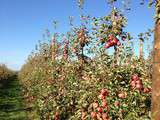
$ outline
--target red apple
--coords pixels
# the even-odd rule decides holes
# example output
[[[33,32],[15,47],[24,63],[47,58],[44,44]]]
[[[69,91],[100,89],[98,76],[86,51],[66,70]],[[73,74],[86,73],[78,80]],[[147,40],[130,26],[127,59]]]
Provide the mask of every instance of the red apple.
[[[55,116],[58,116],[60,114],[57,112],[56,111]]]
[[[72,49],[73,53],[77,53],[77,49],[75,48]]]
[[[139,78],[137,74],[135,74],[131,76],[131,79],[136,81],[136,80],[140,79]]]
[[[102,90],[100,91],[102,95],[107,96],[108,94],[108,90],[104,89],[100,89]]]
[[[144,93],[150,93],[151,92],[151,88],[145,87],[144,89]]]
[[[82,114],[81,119],[84,120],[85,120],[86,114],[87,113],[83,111]]]
[[[107,105],[107,103],[105,99],[103,99],[102,103],[102,107],[106,107]]]
[[[136,88],[139,90],[143,89],[142,88],[142,85],[140,84],[136,84]]]
[[[102,113],[103,111],[102,107],[98,107],[97,110],[98,112]]]
[[[120,46],[121,44],[119,40],[117,43],[117,46]]]
[[[57,111],[54,116],[54,120],[58,120],[59,113]]]
[[[112,46],[116,44],[112,41],[114,40],[110,40],[108,41],[110,46]]]
[[[120,102],[119,101],[115,101],[114,105],[117,107],[121,106],[120,105]]]
[[[112,41],[113,44],[117,44],[118,41],[120,41],[116,38],[115,37]]]
[[[108,113],[103,113],[102,116],[103,120],[108,120],[109,118],[110,117],[106,114]]]
[[[110,40],[114,39],[114,37],[111,33],[109,36],[108,34],[108,39]]]
[[[130,86],[134,88],[136,86],[136,82],[135,81],[131,81],[130,85],[132,85]]]
[[[91,112],[91,118],[93,118],[91,119],[96,118],[97,114],[96,112]]]
[[[97,101],[92,104],[93,106],[93,108],[97,108],[99,105]]]
[[[102,100],[106,97],[102,94],[101,94],[97,97]]]
[[[104,47],[106,48],[106,49],[110,47],[110,44],[107,42]]]
[[[136,80],[137,85],[138,84],[142,84],[142,82],[139,78],[138,80]]]
[[[126,39],[126,37],[124,36],[122,36],[122,40],[125,41]]]
[[[126,98],[126,94],[124,93],[119,93],[118,96],[123,99]]]

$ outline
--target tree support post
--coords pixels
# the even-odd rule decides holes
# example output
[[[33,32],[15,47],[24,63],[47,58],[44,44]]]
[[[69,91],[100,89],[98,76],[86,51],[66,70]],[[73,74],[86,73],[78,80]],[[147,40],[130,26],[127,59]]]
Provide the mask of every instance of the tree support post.
[[[160,19],[158,19],[155,26],[154,44],[153,53],[153,70],[152,85],[152,106],[151,108],[152,120],[160,120]]]

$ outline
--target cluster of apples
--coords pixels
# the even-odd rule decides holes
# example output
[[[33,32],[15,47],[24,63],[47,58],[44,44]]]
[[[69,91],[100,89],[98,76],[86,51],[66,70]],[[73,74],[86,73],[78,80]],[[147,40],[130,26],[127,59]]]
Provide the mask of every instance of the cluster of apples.
[[[136,90],[141,91],[142,91],[143,86],[142,82],[138,76],[139,75],[135,74],[131,76],[131,80],[130,85],[132,90],[138,89]]]
[[[66,42],[65,42],[64,46],[63,57],[66,61],[68,57],[68,44],[70,43]]]
[[[121,44],[119,40],[113,35],[112,34],[108,36],[108,39],[106,43],[105,44],[105,48],[109,48],[113,46],[120,46]]]
[[[148,87],[144,87],[144,89],[143,86],[142,82],[139,78],[137,74],[133,74],[135,75],[132,75],[130,85],[132,90],[137,89],[138,91],[142,91],[142,88],[143,90],[143,92],[146,93],[151,93],[151,91],[152,89]]]
[[[109,107],[107,102],[106,101],[105,97],[108,96],[109,93],[108,90],[104,89],[101,89],[100,94],[98,96],[99,100],[100,98],[101,104],[98,103],[98,101],[94,101],[96,102],[92,103],[93,111],[90,113],[92,120],[96,119],[101,120],[110,120],[110,118],[108,114],[106,113],[109,111]]]
[[[78,51],[79,50],[75,47],[73,47],[72,50],[72,52],[76,54]]]
[[[85,46],[86,42],[85,29],[83,28],[81,28],[78,33],[78,39],[80,43],[80,47],[83,48]]]

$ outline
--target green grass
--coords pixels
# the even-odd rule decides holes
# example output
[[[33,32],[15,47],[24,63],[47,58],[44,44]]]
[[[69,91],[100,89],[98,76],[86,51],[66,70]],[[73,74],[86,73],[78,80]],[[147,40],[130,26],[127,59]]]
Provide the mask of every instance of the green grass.
[[[27,120],[27,113],[24,109],[23,101],[22,98],[21,93],[21,89],[17,79],[16,78],[16,77],[11,78],[13,79],[8,80],[8,82],[4,85],[0,87],[0,120]]]

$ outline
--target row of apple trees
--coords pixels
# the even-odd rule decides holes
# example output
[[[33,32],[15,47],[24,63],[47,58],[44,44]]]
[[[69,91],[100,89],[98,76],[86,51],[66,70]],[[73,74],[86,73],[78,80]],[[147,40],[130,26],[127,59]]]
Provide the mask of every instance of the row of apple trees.
[[[23,66],[19,74],[20,81],[23,86],[23,93],[27,104],[32,105],[38,117],[31,119],[50,120],[132,120],[150,120],[151,102],[151,76],[152,68],[151,64],[152,60],[149,54],[147,58],[144,55],[144,47],[143,46],[151,36],[151,30],[140,34],[137,38],[133,38],[129,32],[125,30],[127,19],[119,10],[113,8],[110,14],[100,18],[88,16],[81,16],[81,25],[77,26],[71,24],[70,29],[67,33],[52,33],[47,31],[45,37],[50,42],[40,41],[34,52],[29,56],[27,61]],[[140,57],[137,57],[133,46],[136,46],[140,43],[139,47]],[[151,50],[145,50],[145,52],[151,53]]]
[[[0,87],[2,87],[7,83],[9,79],[15,75],[16,73],[8,68],[5,64],[0,64]]]

